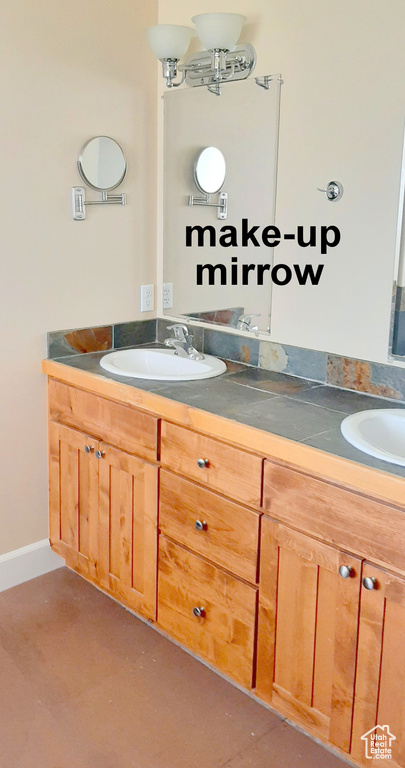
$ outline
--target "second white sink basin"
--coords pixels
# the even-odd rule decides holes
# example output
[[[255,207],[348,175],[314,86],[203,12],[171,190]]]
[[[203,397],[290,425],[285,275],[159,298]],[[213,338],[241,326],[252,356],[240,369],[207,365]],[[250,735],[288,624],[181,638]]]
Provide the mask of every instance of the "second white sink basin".
[[[101,367],[111,373],[124,376],[154,380],[179,381],[189,381],[209,378],[218,376],[226,371],[226,364],[217,358],[206,354],[202,360],[195,360],[175,354],[173,349],[138,348],[119,350],[105,355],[100,361]]]
[[[364,411],[353,414],[344,419],[341,425],[341,431],[346,440],[354,446],[364,452],[379,459],[405,467],[405,408],[403,409],[380,409]]]

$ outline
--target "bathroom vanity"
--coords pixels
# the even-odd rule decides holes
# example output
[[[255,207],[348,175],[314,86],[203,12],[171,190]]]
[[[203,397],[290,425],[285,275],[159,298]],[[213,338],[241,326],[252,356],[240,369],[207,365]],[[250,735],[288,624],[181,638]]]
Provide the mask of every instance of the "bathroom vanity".
[[[375,726],[388,724],[395,737],[390,765],[400,768],[405,762],[405,479],[351,461],[147,391],[48,359],[42,367],[48,376],[49,416],[50,539],[52,548],[65,559],[67,565],[284,716],[361,766],[373,762],[365,757],[363,735]]]

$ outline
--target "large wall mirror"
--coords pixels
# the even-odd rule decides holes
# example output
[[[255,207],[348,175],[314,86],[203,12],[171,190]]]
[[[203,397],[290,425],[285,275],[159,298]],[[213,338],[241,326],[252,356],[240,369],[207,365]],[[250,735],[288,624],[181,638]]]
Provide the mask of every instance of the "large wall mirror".
[[[394,270],[393,298],[391,310],[390,340],[389,343],[389,355],[392,360],[400,360],[405,362],[405,131],[404,134],[399,201],[397,234]]]
[[[255,245],[253,238],[242,244],[242,220],[246,229],[257,225],[259,234],[263,228],[274,224],[275,211],[280,92],[281,84],[279,76],[269,78],[253,79],[221,85],[220,97],[203,88],[183,89],[164,93],[164,248],[163,281],[172,285],[172,307],[164,309],[165,314],[177,318],[190,318],[242,328],[237,319],[246,314],[256,315],[251,324],[262,332],[269,331],[271,310],[271,284],[269,270],[259,273],[255,265],[273,262],[273,248]],[[196,171],[203,151],[210,148],[210,156],[221,162],[221,183],[216,182],[206,196],[201,196],[202,185],[196,183]],[[198,228],[189,233],[187,227]],[[244,265],[254,265],[249,271]],[[221,234],[226,232],[227,237],[221,239]]]

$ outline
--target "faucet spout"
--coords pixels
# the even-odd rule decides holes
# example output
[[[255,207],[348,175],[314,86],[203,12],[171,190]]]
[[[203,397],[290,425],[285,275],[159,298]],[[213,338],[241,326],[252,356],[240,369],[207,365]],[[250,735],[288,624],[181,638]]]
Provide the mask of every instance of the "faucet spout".
[[[174,337],[167,338],[164,342],[165,345],[174,349],[176,354],[196,360],[200,360],[204,359],[204,355],[196,350],[192,345],[193,336],[189,334],[187,326],[180,324],[175,324],[171,326],[168,326],[168,330],[173,330]]]

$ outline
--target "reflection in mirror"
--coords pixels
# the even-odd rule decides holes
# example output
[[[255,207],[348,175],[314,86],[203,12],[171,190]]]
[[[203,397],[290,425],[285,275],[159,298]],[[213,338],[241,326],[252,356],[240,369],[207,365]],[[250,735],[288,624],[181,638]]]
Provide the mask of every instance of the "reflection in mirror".
[[[221,151],[215,147],[207,147],[199,153],[194,169],[194,176],[195,182],[199,190],[204,194],[208,195],[215,194],[220,191],[225,181],[226,169],[225,159]]]
[[[126,173],[126,161],[123,151],[118,143],[110,137],[104,136],[99,136],[91,139],[83,146],[78,161],[78,166],[79,172],[84,181],[92,188],[100,191],[113,189],[121,183]]]
[[[273,263],[273,248],[260,243],[258,248],[252,237],[244,245],[241,241],[242,226],[262,228],[274,225],[280,89],[280,76],[269,79],[269,88],[261,87],[252,79],[222,85],[222,98],[217,98],[207,90],[199,88],[166,92],[164,96],[164,236],[163,281],[172,285],[173,306],[164,311],[172,318],[191,317],[211,323],[228,324],[236,329],[241,315],[256,315],[252,325],[267,333],[270,325],[271,285],[269,270],[262,272],[262,281],[258,276],[256,265]],[[230,202],[227,221],[218,221],[216,208],[202,205],[188,206],[188,195],[193,182],[196,155],[201,151],[201,147],[218,150],[226,159],[226,187]],[[220,243],[221,227],[232,228],[237,232],[238,242]],[[220,180],[216,179],[210,187],[210,193],[219,189]],[[243,282],[242,268],[254,265]],[[198,183],[201,189],[207,181],[200,177],[198,164]],[[193,228],[189,244],[186,239],[187,228]],[[202,285],[197,282],[198,266],[202,275]]]
[[[391,316],[389,348],[389,356],[399,360],[405,361],[405,133],[404,131],[400,189],[398,215],[397,237],[394,270],[394,277]]]

